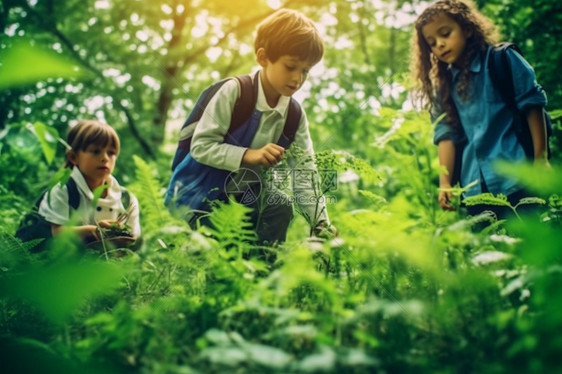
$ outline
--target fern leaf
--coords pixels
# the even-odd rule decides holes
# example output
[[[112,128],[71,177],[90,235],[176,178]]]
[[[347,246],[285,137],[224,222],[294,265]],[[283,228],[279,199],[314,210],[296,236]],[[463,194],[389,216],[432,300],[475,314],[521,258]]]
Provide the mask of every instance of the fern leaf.
[[[155,167],[150,165],[138,156],[133,156],[134,161],[136,168],[136,181],[130,187],[130,189],[138,199],[141,210],[141,214],[145,217],[151,217],[143,222],[143,229],[152,230],[156,230],[175,222],[170,215],[164,204],[163,197],[161,193],[160,184],[157,177],[154,173]]]
[[[255,242],[256,236],[249,218],[251,208],[235,202],[228,203],[217,203],[212,209],[209,219],[212,225],[210,229],[211,234],[215,237],[221,247],[225,248],[234,246],[243,252],[250,248],[251,244]]]
[[[528,197],[521,199],[516,206],[523,205],[534,204],[545,205],[546,203],[547,202],[543,199],[538,197]]]
[[[464,201],[467,206],[473,206],[482,204],[498,206],[503,206],[513,208],[507,199],[507,196],[503,195],[504,194],[499,194],[495,196],[491,193],[485,193],[474,196],[467,197]]]
[[[23,262],[28,263],[32,261],[30,250],[32,249],[45,239],[37,239],[26,242],[24,242],[10,234],[0,229],[0,246],[1,250],[0,253],[4,255],[0,259],[0,264],[12,266],[12,265]]]

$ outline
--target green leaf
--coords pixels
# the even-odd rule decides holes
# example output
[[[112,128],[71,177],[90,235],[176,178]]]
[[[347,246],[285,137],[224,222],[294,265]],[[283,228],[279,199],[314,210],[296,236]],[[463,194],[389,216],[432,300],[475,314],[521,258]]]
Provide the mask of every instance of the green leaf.
[[[87,298],[109,292],[118,285],[123,272],[117,265],[95,261],[68,261],[64,262],[40,268],[32,268],[13,277],[0,279],[0,296],[4,297],[8,296],[23,299],[35,305],[49,318],[54,322],[61,323],[73,313]]]
[[[55,128],[47,126],[40,122],[36,122],[33,126],[34,132],[40,144],[48,164],[51,164],[56,154],[57,140],[59,138],[59,134]]]
[[[548,111],[550,115],[553,120],[556,120],[562,117],[562,111],[561,109],[557,109],[555,110],[550,110]]]
[[[94,197],[92,202],[92,206],[95,207],[96,206],[99,199],[103,193],[103,192],[109,188],[109,185],[105,184],[98,186],[93,192]]]
[[[50,197],[50,192],[53,187],[58,184],[62,185],[66,184],[72,172],[72,169],[68,168],[62,168],[57,171],[50,179],[48,184],[47,201],[49,205],[49,207],[51,202]]]
[[[483,204],[489,205],[502,206],[511,207],[511,205],[504,194],[499,194],[496,196],[490,193],[485,193],[474,196],[467,197],[464,201],[467,206],[471,206]]]
[[[48,78],[75,78],[85,76],[85,71],[55,52],[31,44],[22,40],[15,42],[5,50],[0,59],[2,66],[0,70],[0,90],[16,87],[44,80]]]
[[[560,194],[562,191],[562,169],[557,166],[549,167],[540,165],[526,164],[513,164],[505,162],[499,162],[494,165],[501,174],[510,177],[515,178],[530,190],[542,194]]]

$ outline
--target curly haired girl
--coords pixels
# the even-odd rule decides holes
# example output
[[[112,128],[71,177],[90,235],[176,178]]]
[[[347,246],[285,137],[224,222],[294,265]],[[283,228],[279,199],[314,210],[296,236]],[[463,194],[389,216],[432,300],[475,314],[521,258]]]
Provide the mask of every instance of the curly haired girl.
[[[467,186],[473,182],[479,181],[465,192],[465,197],[487,192],[506,195],[513,205],[527,194],[516,181],[498,174],[492,164],[497,160],[506,160],[512,162],[522,162],[526,160],[525,152],[516,135],[514,124],[517,114],[509,107],[491,80],[488,61],[498,38],[493,24],[477,10],[470,0],[439,0],[426,8],[415,22],[412,59],[412,71],[418,85],[414,93],[414,98],[428,107],[433,121],[442,117],[435,127],[434,142],[438,147],[439,162],[447,169],[440,176],[439,205],[446,210],[455,210],[450,202],[452,178],[455,172],[455,158],[457,150],[461,151],[462,165],[459,176],[461,186]],[[535,79],[534,71],[524,58],[512,49],[507,49],[507,54],[512,72],[517,110],[527,116],[533,143],[535,163],[548,164],[546,153],[546,130],[543,108],[546,104],[546,95]],[[506,214],[494,206],[468,207],[468,214],[477,214],[484,210],[493,210],[500,218]]]

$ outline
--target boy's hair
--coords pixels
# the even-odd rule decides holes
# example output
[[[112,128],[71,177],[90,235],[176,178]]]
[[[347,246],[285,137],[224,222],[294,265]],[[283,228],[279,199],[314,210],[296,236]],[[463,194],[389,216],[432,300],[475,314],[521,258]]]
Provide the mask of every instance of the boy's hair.
[[[255,43],[255,53],[260,48],[264,48],[267,58],[274,63],[283,55],[295,56],[304,61],[309,61],[314,65],[320,61],[324,52],[324,47],[323,42],[316,27],[312,21],[300,12],[289,9],[280,9],[265,19],[258,25]]]
[[[469,83],[469,66],[476,54],[485,50],[489,46],[497,43],[498,35],[495,27],[491,21],[479,12],[471,0],[440,0],[433,3],[425,9],[415,22],[415,31],[412,43],[412,54],[411,69],[415,79],[420,85],[414,92],[414,99],[432,107],[437,93],[444,110],[447,114],[447,121],[456,126],[460,125],[458,117],[449,91],[451,76],[446,63],[439,60],[432,54],[431,49],[423,35],[422,29],[438,15],[445,14],[458,23],[463,32],[468,35],[465,48],[458,65],[461,71],[458,88],[458,92],[462,97],[466,97]]]
[[[120,140],[115,130],[108,124],[95,120],[83,120],[69,130],[67,138],[67,142],[70,146],[72,151],[76,152],[86,150],[89,145],[94,144],[99,145],[103,147],[108,146],[113,146],[118,154],[120,150]],[[67,159],[65,167],[72,168],[73,164]]]

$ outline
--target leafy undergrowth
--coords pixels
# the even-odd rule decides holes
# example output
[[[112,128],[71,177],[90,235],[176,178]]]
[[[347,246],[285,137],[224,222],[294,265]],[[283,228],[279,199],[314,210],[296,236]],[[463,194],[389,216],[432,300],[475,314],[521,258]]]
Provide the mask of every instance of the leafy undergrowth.
[[[524,218],[495,223],[481,232],[472,229],[478,222],[488,220],[487,216],[465,219],[457,213],[440,213],[432,224],[420,209],[399,196],[372,209],[346,210],[344,201],[332,207],[332,217],[341,234],[332,240],[320,241],[303,235],[304,220],[298,217],[291,229],[289,241],[276,248],[259,248],[252,244],[253,235],[247,224],[248,208],[233,203],[216,207],[210,218],[215,227],[192,231],[184,221],[171,216],[163,207],[158,191],[159,181],[145,162],[137,158],[138,180],[132,188],[144,208],[143,247],[123,257],[106,259],[101,253],[73,254],[73,238],[56,238],[48,255],[30,256],[26,248],[4,231],[2,235],[1,330],[6,365],[21,368],[45,368],[59,372],[233,373],[369,373],[373,372],[428,373],[515,372],[538,373],[561,370],[557,356],[562,344],[557,332],[562,324],[562,293],[561,288],[559,200],[554,195],[542,223]]]

